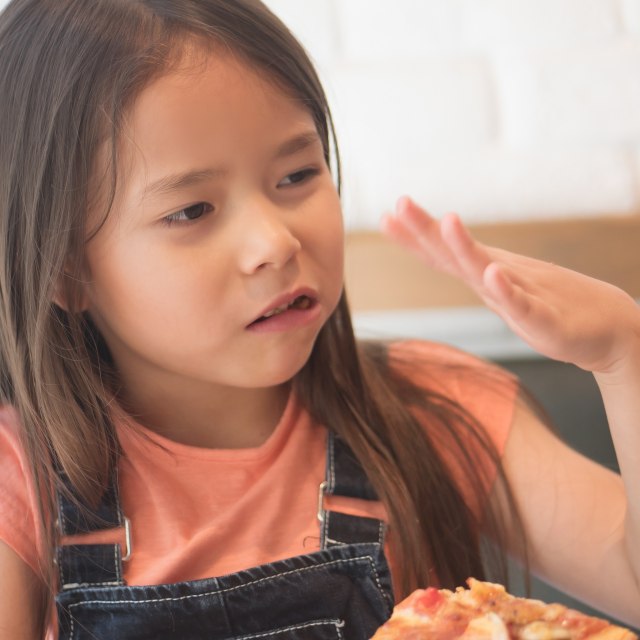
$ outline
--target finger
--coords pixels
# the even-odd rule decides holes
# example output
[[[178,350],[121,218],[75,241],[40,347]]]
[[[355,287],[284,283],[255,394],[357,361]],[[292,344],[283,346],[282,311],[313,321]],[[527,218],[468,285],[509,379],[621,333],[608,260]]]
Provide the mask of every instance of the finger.
[[[477,290],[483,286],[483,273],[492,260],[490,253],[484,245],[474,240],[458,216],[452,213],[445,216],[441,221],[442,237],[454,255],[459,266],[465,274],[467,281]]]
[[[534,258],[521,254],[515,253],[501,248],[484,245],[485,250],[491,255],[493,261],[497,261],[503,264],[516,267],[521,271],[534,269],[535,270],[539,269],[541,265],[548,265],[550,264]]]
[[[491,250],[491,255],[495,264],[499,265],[501,275],[531,295],[544,299],[550,304],[560,303],[565,299],[567,294],[572,294],[574,290],[580,275],[548,262],[500,250]],[[566,285],[566,281],[575,283]]]
[[[493,262],[486,270],[484,275],[485,289],[490,298],[492,307],[505,321],[512,329],[531,344],[535,348],[539,347],[537,342],[545,337],[558,323],[557,313],[554,306],[547,301],[516,284],[499,264]]]
[[[520,288],[501,264],[494,262],[487,266],[483,273],[483,282],[484,288],[487,294],[495,304],[500,305],[506,308],[510,308],[514,303],[518,289]]]
[[[440,236],[439,222],[435,219],[424,209],[419,206],[409,196],[403,196],[397,202],[395,212],[397,218],[417,235],[421,237],[425,237]]]
[[[483,285],[491,295],[491,286],[502,286],[502,293],[507,293],[507,287],[517,287],[524,291],[532,294],[536,294],[536,285],[535,278],[519,264],[507,264],[499,260],[494,259],[486,268],[483,274]],[[498,278],[500,283],[494,282],[493,278]]]
[[[385,235],[405,248],[422,257],[421,253],[422,249],[416,237],[406,226],[390,213],[387,213],[381,218],[380,225],[381,230]]]
[[[455,257],[442,238],[440,223],[408,197],[405,196],[398,201],[396,208],[396,218],[399,223],[405,226],[407,233],[413,235],[423,253],[427,263],[437,269],[459,277],[461,275]]]
[[[440,249],[434,243],[425,241],[425,239],[416,233],[414,229],[406,224],[406,222],[391,214],[385,214],[381,220],[381,229],[383,233],[409,251],[418,258],[421,262],[434,269],[452,274],[456,274],[451,266],[451,255],[440,240]]]

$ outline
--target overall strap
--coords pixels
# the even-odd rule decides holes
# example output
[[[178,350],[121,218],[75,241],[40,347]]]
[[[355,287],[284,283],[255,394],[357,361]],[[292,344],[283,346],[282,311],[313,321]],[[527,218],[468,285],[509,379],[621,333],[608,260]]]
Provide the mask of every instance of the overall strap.
[[[334,432],[328,431],[326,479],[320,486],[319,491],[318,518],[321,523],[321,548],[339,545],[373,542],[383,544],[386,525],[378,519],[356,516],[324,510],[324,495],[341,496],[376,501],[378,498],[362,467],[348,446]]]
[[[117,473],[113,474],[110,482],[97,507],[87,507],[73,490],[66,476],[59,473],[60,479],[68,491],[57,491],[58,511],[58,526],[62,537],[115,529],[124,528],[126,541],[126,550],[123,558],[121,544],[67,544],[63,543],[58,546],[56,557],[62,590],[84,585],[124,585],[122,566],[122,561],[127,559],[130,553],[130,539],[129,522],[121,512],[118,490]]]

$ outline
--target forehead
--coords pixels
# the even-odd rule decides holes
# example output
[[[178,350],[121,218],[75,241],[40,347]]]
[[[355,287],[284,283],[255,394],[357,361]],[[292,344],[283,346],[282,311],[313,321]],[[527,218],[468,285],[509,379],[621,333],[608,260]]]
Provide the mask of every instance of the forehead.
[[[133,138],[138,146],[153,154],[173,143],[191,142],[195,150],[205,144],[221,147],[229,136],[246,133],[264,134],[270,131],[277,133],[288,125],[294,127],[301,123],[314,124],[311,114],[302,102],[267,76],[231,54],[199,56],[184,61],[178,66],[154,81],[142,91],[130,110],[125,140]]]
[[[116,212],[122,198],[140,190],[141,184],[152,181],[164,175],[192,169],[206,169],[233,161],[234,156],[254,157],[258,162],[260,153],[267,154],[285,138],[300,132],[316,129],[311,111],[293,93],[231,52],[214,54],[195,49],[186,53],[163,74],[151,81],[139,94],[128,110],[117,139],[116,185],[115,198],[109,207],[111,152],[109,145],[105,144],[98,158],[96,177],[96,208],[104,211],[104,205]]]
[[[202,167],[229,162],[242,154],[256,155],[281,142],[281,138],[301,129],[315,129],[312,115],[302,102],[266,76],[236,57],[230,54],[202,57],[182,63],[179,67],[157,79],[144,89],[133,105],[127,119],[126,134],[121,139],[130,162],[143,163],[152,172],[174,171],[184,165]]]

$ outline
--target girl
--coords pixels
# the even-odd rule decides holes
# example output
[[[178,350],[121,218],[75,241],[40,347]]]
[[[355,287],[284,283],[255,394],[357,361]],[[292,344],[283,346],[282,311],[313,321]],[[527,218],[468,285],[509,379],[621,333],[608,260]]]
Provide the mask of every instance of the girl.
[[[632,299],[613,287],[563,269],[474,243],[455,216],[438,222],[407,198],[385,220],[385,231],[429,263],[464,279],[521,335],[543,353],[593,371],[603,393],[624,479],[573,453],[547,430],[527,404],[516,400],[517,384],[506,374],[450,349],[427,343],[356,344],[342,285],[342,227],[338,190],[330,170],[332,129],[328,107],[312,65],[289,31],[257,0],[13,0],[0,19],[0,236],[2,240],[0,378],[4,405],[0,430],[0,627],[3,637],[116,638],[367,638],[390,614],[394,599],[423,584],[457,585],[470,575],[487,576],[479,535],[485,532],[503,554],[513,552],[546,578],[630,623],[640,624],[640,399],[640,315]]]

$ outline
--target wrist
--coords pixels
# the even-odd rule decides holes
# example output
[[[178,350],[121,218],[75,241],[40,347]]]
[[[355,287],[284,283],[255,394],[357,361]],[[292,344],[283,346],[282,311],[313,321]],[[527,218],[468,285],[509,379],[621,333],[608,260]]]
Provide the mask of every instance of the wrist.
[[[619,340],[619,345],[616,349],[617,353],[604,368],[592,371],[599,385],[611,385],[628,384],[634,380],[640,381],[640,308],[638,310],[624,335]]]

